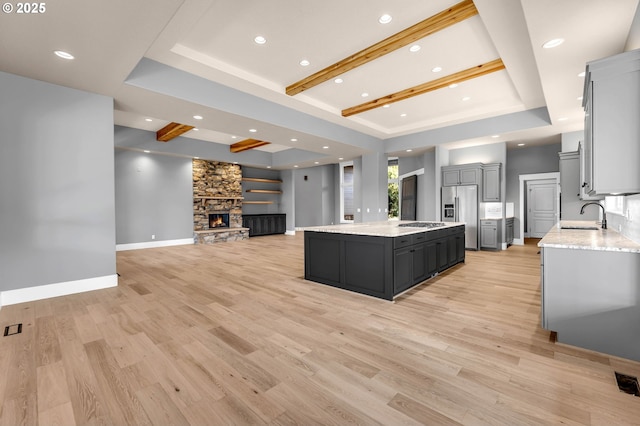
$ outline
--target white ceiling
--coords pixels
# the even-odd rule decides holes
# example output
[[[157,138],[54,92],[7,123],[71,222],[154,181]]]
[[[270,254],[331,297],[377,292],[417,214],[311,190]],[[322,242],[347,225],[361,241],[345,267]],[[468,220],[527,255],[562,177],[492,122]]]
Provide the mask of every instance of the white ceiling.
[[[128,84],[126,79],[143,57],[378,139],[386,152],[397,154],[391,139],[493,117],[546,107],[551,124],[530,129],[521,128],[492,139],[491,132],[468,139],[447,142],[447,148],[499,142],[547,143],[559,140],[559,134],[582,129],[583,114],[580,99],[584,79],[577,77],[587,62],[624,51],[639,0],[474,0],[479,14],[416,42],[422,48],[416,53],[409,52],[408,46],[341,75],[343,84],[328,81],[292,97],[285,94],[286,87],[373,44],[456,4],[457,0],[326,0],[321,2],[294,0],[115,0],[97,2],[62,0],[48,3],[46,12],[39,15],[0,14],[0,70],[44,81],[115,97],[115,124],[154,132],[173,120],[200,128],[184,136],[225,145],[247,138],[264,139],[273,143],[258,149],[273,153],[295,148],[323,154],[323,164],[368,151],[346,139],[332,142],[331,152],[326,152],[326,139],[312,134],[299,134],[298,141],[291,142],[293,125],[264,122],[238,112],[233,114],[188,100]],[[341,110],[490,61],[501,57],[507,69],[461,83],[455,89],[441,89],[346,118],[341,116]],[[76,60],[66,62],[52,55],[53,50],[65,50],[75,54]],[[543,42],[560,36],[566,41],[555,49],[542,49]],[[391,23],[382,26],[377,18],[385,12],[393,17]],[[411,155],[434,147],[427,138]],[[265,36],[268,42],[261,46],[252,41],[256,35]],[[192,114],[204,115],[205,121],[193,120]],[[248,133],[249,128],[260,128],[260,135]],[[302,58],[311,62],[306,68],[298,64]],[[431,72],[435,66],[443,67],[441,72]]]

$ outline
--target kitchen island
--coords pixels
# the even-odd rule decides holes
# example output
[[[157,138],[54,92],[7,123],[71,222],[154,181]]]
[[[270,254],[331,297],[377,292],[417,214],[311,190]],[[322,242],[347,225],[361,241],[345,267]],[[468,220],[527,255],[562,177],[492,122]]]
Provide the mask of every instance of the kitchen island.
[[[640,244],[626,238],[612,229],[603,229],[593,221],[564,221],[552,228],[538,244],[541,249],[541,311],[542,327],[557,333],[557,341],[567,344],[640,361]]]
[[[464,223],[448,222],[385,221],[310,227],[304,229],[305,279],[388,300],[416,285],[465,260]]]

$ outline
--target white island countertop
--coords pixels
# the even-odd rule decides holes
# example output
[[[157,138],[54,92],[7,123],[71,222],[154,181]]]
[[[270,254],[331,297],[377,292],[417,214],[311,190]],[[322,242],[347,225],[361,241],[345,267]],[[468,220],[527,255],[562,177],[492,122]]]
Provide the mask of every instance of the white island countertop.
[[[612,251],[640,253],[640,244],[629,239],[612,229],[603,230],[600,225],[592,221],[561,221],[559,226],[554,226],[542,239],[538,244],[539,247],[546,247],[585,250]],[[580,227],[595,227],[598,229],[580,229]],[[568,227],[572,229],[563,229],[563,227]]]
[[[402,221],[395,220],[385,221],[358,223],[306,227],[302,230],[307,231],[359,235],[387,237],[395,237],[449,228],[457,226],[464,225],[464,223],[452,222],[444,222],[444,226],[432,228],[420,227],[399,227],[400,224],[417,223],[441,223],[443,222],[421,221],[414,221],[406,220]]]

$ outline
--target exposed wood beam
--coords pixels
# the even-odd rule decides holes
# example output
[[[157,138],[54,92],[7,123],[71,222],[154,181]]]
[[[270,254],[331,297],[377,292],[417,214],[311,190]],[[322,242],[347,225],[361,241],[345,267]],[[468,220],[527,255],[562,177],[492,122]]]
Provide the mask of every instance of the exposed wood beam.
[[[230,145],[230,152],[236,153],[248,150],[262,146],[270,144],[271,143],[254,139],[247,139]]]
[[[286,94],[293,96],[364,64],[374,60],[425,37],[478,14],[477,10],[472,0],[465,0],[455,5],[422,21],[350,56],[287,87]]]
[[[195,126],[186,125],[178,123],[172,122],[167,125],[161,129],[156,132],[157,141],[166,142],[187,132],[193,129]]]
[[[404,100],[419,95],[446,87],[452,84],[461,82],[505,69],[505,66],[500,58],[477,66],[416,86],[346,109],[342,110],[342,116],[346,117],[357,114],[389,104]]]

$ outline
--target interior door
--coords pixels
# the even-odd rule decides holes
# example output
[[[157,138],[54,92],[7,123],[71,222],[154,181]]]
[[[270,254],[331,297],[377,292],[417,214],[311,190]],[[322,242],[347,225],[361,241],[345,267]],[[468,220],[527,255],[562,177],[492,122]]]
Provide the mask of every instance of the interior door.
[[[527,225],[529,237],[534,238],[541,238],[556,224],[558,208],[557,203],[557,185],[555,180],[539,180],[528,182],[527,205]]]
[[[416,215],[417,205],[416,201],[417,195],[417,175],[413,175],[402,179],[401,190],[401,220],[416,220]]]

